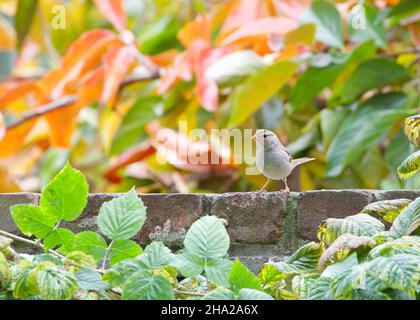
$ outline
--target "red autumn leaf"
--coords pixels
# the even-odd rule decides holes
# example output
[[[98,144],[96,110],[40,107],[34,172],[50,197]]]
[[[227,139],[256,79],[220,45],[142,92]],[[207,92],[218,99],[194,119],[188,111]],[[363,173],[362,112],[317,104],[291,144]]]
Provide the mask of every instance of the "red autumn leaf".
[[[103,58],[103,62],[105,73],[105,77],[101,100],[101,102],[110,106],[114,105],[115,98],[121,83],[128,72],[132,64],[135,60],[136,48],[133,46],[116,45],[109,48],[107,52]]]
[[[255,36],[262,36],[270,34],[284,34],[296,28],[299,24],[294,20],[289,18],[273,17],[268,17],[255,20],[247,24],[235,31],[224,39],[221,44],[224,45],[228,45],[240,40]]]
[[[112,24],[117,31],[123,31],[126,27],[127,19],[126,14],[124,9],[124,5],[122,0],[93,0],[95,4],[98,8],[102,15],[106,17]]]

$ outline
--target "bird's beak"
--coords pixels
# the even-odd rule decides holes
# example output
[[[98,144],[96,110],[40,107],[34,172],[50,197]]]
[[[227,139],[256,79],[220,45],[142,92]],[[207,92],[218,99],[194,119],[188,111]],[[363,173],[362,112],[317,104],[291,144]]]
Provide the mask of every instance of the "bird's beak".
[[[251,138],[251,140],[256,141],[256,134],[254,134]]]

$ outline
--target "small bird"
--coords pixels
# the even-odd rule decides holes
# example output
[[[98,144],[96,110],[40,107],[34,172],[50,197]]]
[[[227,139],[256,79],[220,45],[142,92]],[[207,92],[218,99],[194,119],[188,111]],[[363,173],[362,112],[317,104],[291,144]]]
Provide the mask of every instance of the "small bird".
[[[290,153],[273,132],[269,130],[258,130],[252,139],[256,141],[256,166],[261,173],[269,179],[260,190],[260,192],[264,191],[265,187],[269,184],[271,180],[282,180],[285,185],[284,191],[289,192],[290,190],[287,184],[287,178],[296,166],[316,159],[304,157],[306,158],[293,159]]]

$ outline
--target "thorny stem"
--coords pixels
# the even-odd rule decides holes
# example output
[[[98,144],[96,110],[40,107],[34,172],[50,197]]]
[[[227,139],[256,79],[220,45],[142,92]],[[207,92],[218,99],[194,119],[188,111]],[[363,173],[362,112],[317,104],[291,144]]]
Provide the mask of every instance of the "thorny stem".
[[[45,248],[43,244],[39,241],[35,241],[12,234],[2,230],[0,230],[0,235],[10,238],[14,240],[22,242],[41,249],[45,250]],[[50,249],[46,252],[48,252],[58,257],[66,262],[71,265],[81,268],[87,268],[84,266],[79,264],[72,261],[68,259],[63,255],[51,249]],[[101,270],[100,270],[96,270],[94,271],[101,272]]]
[[[103,258],[101,270],[105,271],[106,269],[106,264],[108,257],[110,249],[112,246],[114,242],[114,241],[113,239],[107,248],[105,252],[104,258]]]

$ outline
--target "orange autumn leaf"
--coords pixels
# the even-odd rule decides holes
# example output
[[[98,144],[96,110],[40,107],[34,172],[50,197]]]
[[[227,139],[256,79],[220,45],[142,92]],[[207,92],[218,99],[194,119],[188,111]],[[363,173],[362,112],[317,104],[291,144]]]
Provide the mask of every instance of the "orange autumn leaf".
[[[105,73],[105,77],[101,100],[102,104],[108,104],[109,106],[113,106],[115,101],[116,96],[121,83],[135,60],[136,48],[133,46],[128,46],[116,45],[109,48],[107,52],[103,58],[103,62]]]
[[[71,145],[71,138],[76,128],[77,120],[77,116],[80,110],[80,106],[76,104],[72,104],[72,105],[47,113],[45,117],[48,123],[50,130],[49,136],[51,145],[55,147],[64,148],[69,148]]]
[[[115,34],[109,31],[97,29],[86,32],[74,42],[66,53],[59,68],[50,73],[40,81],[43,88],[50,93],[51,97],[55,99],[63,95],[70,85],[74,84],[84,73],[101,64],[101,60],[104,53],[110,45],[121,43],[121,42]]]
[[[272,34],[285,34],[290,31],[296,28],[298,24],[295,20],[287,18],[277,17],[268,17],[256,20],[238,29],[234,32],[225,38],[221,43],[223,46],[228,45],[240,40],[248,38],[248,37],[265,35]]]
[[[197,40],[201,40],[207,42],[211,42],[211,35],[212,29],[211,19],[209,15],[200,15],[194,20],[188,23],[178,32],[177,36],[179,40],[184,46],[188,48],[191,44]]]
[[[20,81],[15,83],[7,84],[5,85],[6,90],[0,90],[0,109],[4,109],[12,102],[20,98],[25,96],[30,93],[39,93],[40,90],[35,81],[30,80]]]
[[[5,135],[6,133],[6,127],[4,121],[4,119],[1,113],[0,114],[0,142]]]
[[[103,67],[98,68],[93,70],[84,77],[81,81],[80,86],[77,91],[77,103],[81,108],[89,105],[96,101],[99,101],[103,90],[103,82],[105,75],[105,71]]]
[[[95,4],[98,8],[102,15],[106,17],[112,24],[116,30],[121,32],[126,28],[127,20],[126,14],[124,9],[124,5],[122,0],[93,0]]]
[[[23,146],[25,137],[27,136],[35,124],[37,119],[35,119],[28,121],[19,126],[9,129],[8,128],[0,141],[0,157],[6,157],[12,154],[17,151]]]

